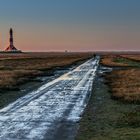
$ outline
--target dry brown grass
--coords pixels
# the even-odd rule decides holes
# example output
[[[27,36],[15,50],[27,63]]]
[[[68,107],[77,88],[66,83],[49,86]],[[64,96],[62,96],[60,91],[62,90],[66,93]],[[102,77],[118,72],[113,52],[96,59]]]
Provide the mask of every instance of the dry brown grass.
[[[138,69],[132,69],[120,70],[116,70],[112,71],[108,76],[107,74],[107,79],[109,82],[110,87],[111,85],[112,97],[114,99],[120,99],[127,102],[135,102],[139,103],[140,101],[140,69],[136,68]]]
[[[139,61],[140,61],[140,55],[121,55],[121,56],[132,60]]]
[[[124,101],[133,102],[140,102],[140,64],[139,59],[140,61],[140,55],[121,55],[113,56],[109,55],[107,56],[103,56],[102,59],[101,63],[104,65],[114,67],[118,66],[125,67],[125,69],[115,70],[114,70],[108,75],[107,76],[107,80],[108,80],[112,90],[112,97],[115,99],[120,99]]]
[[[13,89],[17,88],[18,85],[26,81],[39,75],[43,75],[44,74],[52,69],[54,69],[57,67],[64,67],[75,63],[79,61],[84,60],[91,57],[93,55],[89,53],[22,53],[20,54],[0,54],[0,88],[3,89]]]
[[[114,67],[119,66],[128,66],[128,64],[121,63],[117,62],[114,62],[114,59],[121,57],[118,55],[104,55],[106,56],[102,56],[101,60],[101,64],[105,66],[113,67],[116,66]]]

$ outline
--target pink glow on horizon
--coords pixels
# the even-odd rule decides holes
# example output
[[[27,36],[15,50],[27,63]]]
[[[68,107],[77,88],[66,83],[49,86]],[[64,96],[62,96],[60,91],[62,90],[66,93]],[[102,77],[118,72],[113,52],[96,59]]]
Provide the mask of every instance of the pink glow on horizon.
[[[138,31],[134,31],[128,30],[124,28],[116,29],[109,27],[107,29],[103,29],[98,27],[87,27],[85,28],[78,26],[74,28],[72,27],[69,28],[65,27],[55,27],[55,28],[50,26],[50,27],[39,28],[32,27],[29,29],[27,28],[26,30],[17,28],[14,31],[14,43],[17,48],[24,51],[62,51],[66,50],[71,51],[85,51],[106,50],[140,50],[140,38],[139,40],[140,32]],[[2,37],[2,42],[0,47],[3,49],[9,44],[9,36],[7,32],[3,38]],[[30,32],[27,31],[29,30]]]

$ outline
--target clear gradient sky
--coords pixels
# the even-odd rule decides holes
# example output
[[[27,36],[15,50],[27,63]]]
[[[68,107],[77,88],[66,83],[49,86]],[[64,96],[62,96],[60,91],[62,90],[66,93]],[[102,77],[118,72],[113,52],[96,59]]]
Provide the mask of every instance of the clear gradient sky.
[[[20,49],[24,51],[62,51],[66,50],[73,51],[83,51],[106,50],[140,50],[140,0],[0,0],[0,47],[1,49],[5,48],[8,44],[8,32],[10,27],[13,27],[14,31],[15,42],[15,46]]]

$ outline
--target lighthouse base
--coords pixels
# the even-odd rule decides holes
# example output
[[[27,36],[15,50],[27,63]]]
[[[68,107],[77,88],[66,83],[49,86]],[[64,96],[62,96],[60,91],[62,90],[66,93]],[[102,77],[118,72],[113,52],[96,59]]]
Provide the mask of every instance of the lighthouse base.
[[[4,51],[5,52],[15,53],[13,52],[17,53],[22,51],[20,50],[18,50],[12,45],[8,46]]]

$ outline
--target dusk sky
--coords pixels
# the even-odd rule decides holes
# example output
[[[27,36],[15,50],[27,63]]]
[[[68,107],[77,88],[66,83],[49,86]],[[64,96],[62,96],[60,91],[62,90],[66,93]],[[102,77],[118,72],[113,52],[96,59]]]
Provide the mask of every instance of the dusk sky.
[[[66,50],[73,51],[83,51],[106,50],[140,50],[140,0],[0,0],[0,48],[3,49],[8,45],[9,33],[9,28],[12,27],[14,31],[14,43],[17,48],[26,51],[62,51]]]

